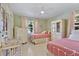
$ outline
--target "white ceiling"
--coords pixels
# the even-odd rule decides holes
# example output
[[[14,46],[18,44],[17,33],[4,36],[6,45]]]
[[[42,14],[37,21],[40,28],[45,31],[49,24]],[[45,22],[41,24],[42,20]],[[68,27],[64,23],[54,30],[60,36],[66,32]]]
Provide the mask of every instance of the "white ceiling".
[[[79,4],[75,3],[10,3],[9,5],[12,10],[14,13],[14,14],[26,16],[30,17],[39,18],[44,18],[57,17],[66,13],[66,14],[72,11],[73,10],[75,10],[79,9]],[[40,12],[42,9],[46,12],[43,14],[40,13]]]

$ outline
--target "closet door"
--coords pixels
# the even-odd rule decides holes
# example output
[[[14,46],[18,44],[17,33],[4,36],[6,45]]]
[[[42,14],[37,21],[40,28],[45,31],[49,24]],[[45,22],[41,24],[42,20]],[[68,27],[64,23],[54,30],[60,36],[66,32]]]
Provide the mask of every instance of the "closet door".
[[[57,23],[56,21],[56,29],[55,33],[56,39],[61,39],[62,37],[62,21],[58,21]]]
[[[56,23],[53,23],[52,21],[51,26],[51,39],[55,39],[55,35]]]
[[[52,21],[51,26],[51,30],[52,36],[51,34],[52,38],[53,39],[58,39],[62,38],[62,22],[60,21]]]

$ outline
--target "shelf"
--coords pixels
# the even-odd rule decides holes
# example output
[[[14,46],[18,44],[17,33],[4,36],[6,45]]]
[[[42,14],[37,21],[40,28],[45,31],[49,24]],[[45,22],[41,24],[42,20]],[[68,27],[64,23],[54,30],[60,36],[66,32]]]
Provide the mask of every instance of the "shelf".
[[[15,48],[21,46],[18,44],[16,45],[7,46],[0,48],[3,49],[8,49]]]
[[[75,26],[79,26],[79,25],[73,25],[75,28]]]
[[[16,48],[20,48],[21,45],[19,44],[16,44],[7,46],[6,45],[1,47],[3,48],[0,48],[0,55],[5,56],[14,56],[12,55],[16,54],[17,50],[16,52]]]

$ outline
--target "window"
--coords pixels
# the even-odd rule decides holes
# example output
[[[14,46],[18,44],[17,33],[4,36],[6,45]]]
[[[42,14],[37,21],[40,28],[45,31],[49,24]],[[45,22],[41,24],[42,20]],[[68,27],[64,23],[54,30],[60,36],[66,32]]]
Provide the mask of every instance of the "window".
[[[75,30],[79,30],[79,26],[75,26]]]
[[[79,30],[79,16],[78,14],[75,18],[74,26],[74,30]]]
[[[34,33],[34,22],[33,21],[29,21],[28,24],[28,32],[29,34]]]
[[[33,32],[33,26],[31,21],[29,25],[28,24],[30,32]]]
[[[77,23],[78,22],[79,22],[79,15],[75,17]]]

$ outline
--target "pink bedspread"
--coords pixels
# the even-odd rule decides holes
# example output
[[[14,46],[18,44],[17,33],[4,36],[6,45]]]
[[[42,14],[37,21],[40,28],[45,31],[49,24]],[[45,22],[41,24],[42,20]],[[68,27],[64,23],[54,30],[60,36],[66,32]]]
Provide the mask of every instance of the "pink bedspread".
[[[56,40],[50,41],[47,45],[47,47],[50,52],[55,54],[56,55],[68,55],[70,54],[67,54],[69,51],[71,56],[72,55],[76,54],[79,55],[79,41],[76,41],[68,39],[58,39],[60,40]],[[53,49],[53,47],[54,47],[54,48]],[[61,51],[58,51],[59,50]],[[59,52],[60,52],[60,53],[59,54]],[[65,53],[64,54],[64,52],[65,52]]]

